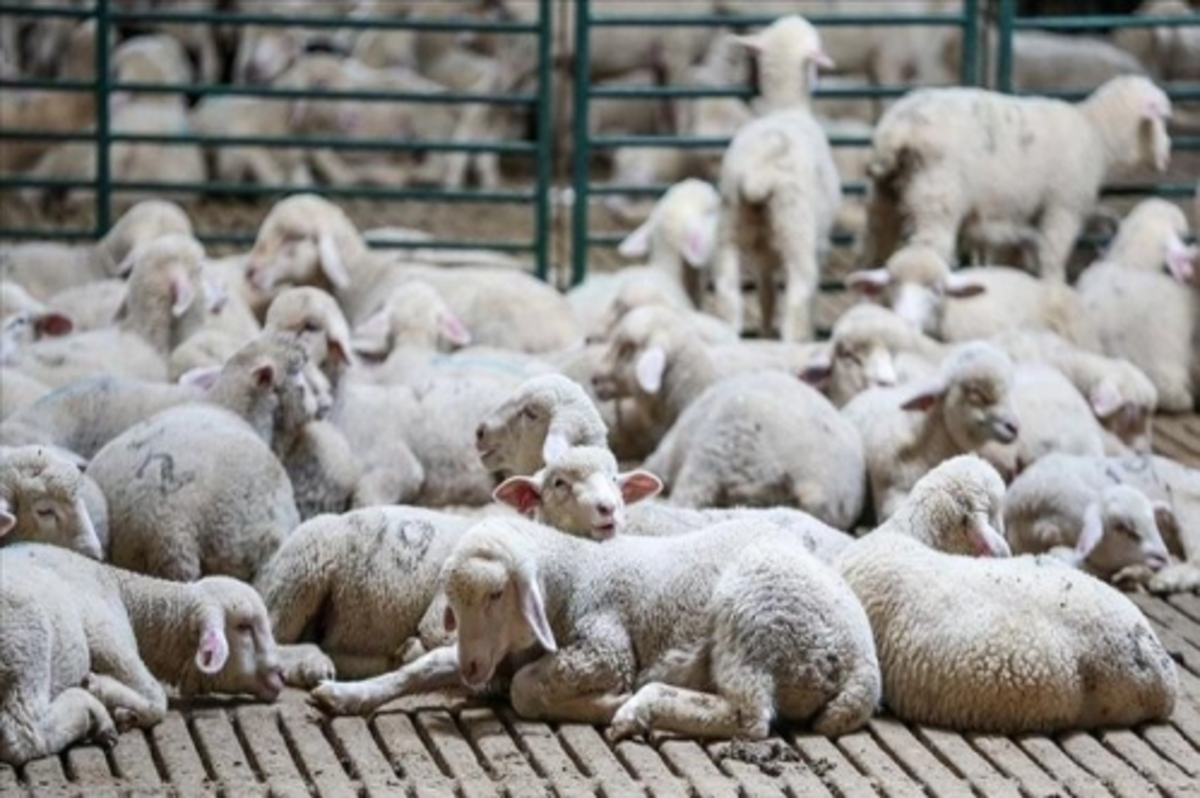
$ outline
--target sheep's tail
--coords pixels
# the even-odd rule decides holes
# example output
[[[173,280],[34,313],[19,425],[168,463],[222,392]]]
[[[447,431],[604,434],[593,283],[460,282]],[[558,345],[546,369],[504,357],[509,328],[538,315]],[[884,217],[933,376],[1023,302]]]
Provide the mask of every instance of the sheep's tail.
[[[711,642],[706,637],[704,641],[680,648],[673,649],[665,653],[660,660],[639,674],[637,684],[639,688],[647,683],[656,682],[697,691],[708,691],[712,688]]]
[[[742,172],[739,190],[741,195],[746,202],[757,204],[765,202],[771,194],[775,186],[775,179],[778,169],[776,162],[782,158],[791,146],[788,136],[780,130],[767,131],[768,138],[756,152],[753,159]]]
[[[876,657],[863,657],[857,661],[854,669],[838,694],[827,703],[813,719],[812,727],[817,733],[828,736],[835,736],[852,732],[863,727],[877,710],[881,699],[881,675]]]

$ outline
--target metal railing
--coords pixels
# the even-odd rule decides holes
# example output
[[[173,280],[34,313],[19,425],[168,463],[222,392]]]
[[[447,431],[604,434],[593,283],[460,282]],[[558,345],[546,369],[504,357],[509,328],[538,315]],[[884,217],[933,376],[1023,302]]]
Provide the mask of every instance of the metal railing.
[[[104,234],[113,222],[113,195],[122,192],[163,192],[275,198],[300,191],[314,191],[332,197],[436,202],[529,204],[532,213],[534,234],[530,240],[425,240],[380,242],[381,246],[436,248],[480,248],[531,253],[537,275],[544,279],[548,272],[550,224],[551,0],[538,0],[538,18],[532,22],[487,21],[465,18],[286,16],[221,12],[122,11],[107,0],[95,0],[90,8],[42,7],[0,2],[0,14],[27,17],[62,17],[96,21],[94,80],[0,80],[0,90],[93,91],[96,121],[92,130],[71,132],[5,129],[0,119],[0,143],[34,139],[49,142],[91,141],[96,147],[96,170],[93,178],[37,179],[20,175],[0,175],[0,193],[26,189],[92,189],[95,193],[94,223],[90,228],[36,230],[5,227],[0,219],[0,238],[96,239]],[[526,94],[432,93],[384,90],[338,91],[227,84],[182,85],[114,82],[110,79],[113,64],[109,36],[115,25],[126,24],[249,25],[283,27],[484,32],[494,34],[534,36],[537,42],[537,79],[534,91]],[[533,109],[537,130],[532,140],[443,141],[357,138],[350,136],[226,136],[179,133],[156,135],[114,131],[109,108],[109,99],[117,92],[190,96],[245,96],[280,99],[352,100],[362,102],[516,105]],[[111,161],[112,145],[120,143],[231,147],[235,146],[343,151],[492,153],[523,156],[533,161],[533,187],[490,190],[354,185],[298,186],[224,182],[121,181],[114,179]],[[253,240],[253,230],[201,231],[197,235],[203,242],[246,244]]]

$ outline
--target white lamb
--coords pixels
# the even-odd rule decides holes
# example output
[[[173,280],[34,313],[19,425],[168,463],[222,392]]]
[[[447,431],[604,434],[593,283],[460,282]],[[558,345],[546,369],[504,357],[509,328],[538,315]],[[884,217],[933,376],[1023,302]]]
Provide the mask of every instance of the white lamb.
[[[1169,719],[1180,692],[1175,663],[1138,607],[1112,587],[1049,556],[1007,558],[1008,547],[998,530],[1004,489],[999,473],[974,456],[963,456],[945,462],[921,480],[890,521],[846,549],[836,566],[862,603],[871,622],[880,661],[887,707],[900,720],[966,732],[1012,734],[1130,726]],[[964,555],[991,554],[1001,559]]]
[[[107,512],[103,495],[81,472],[77,464],[51,447],[30,446],[12,448],[0,447],[0,546],[23,541],[48,543],[70,549],[97,560],[103,560],[107,541]],[[87,501],[90,492],[94,503],[98,502],[103,513],[95,525]]]
[[[1189,247],[1184,240],[1188,232],[1188,219],[1180,207],[1164,199],[1152,197],[1140,202],[1122,219],[1115,235],[1106,248],[1101,260],[1116,263],[1129,268],[1147,271],[1161,270],[1164,265],[1171,275],[1181,282],[1189,280],[1194,270],[1200,267],[1200,252],[1195,245]]]
[[[742,326],[741,274],[751,272],[757,275],[762,331],[772,330],[775,317],[775,274],[777,261],[787,278],[779,336],[785,341],[806,341],[814,336],[813,312],[822,256],[827,252],[833,221],[841,205],[841,183],[825,133],[813,116],[810,109],[817,67],[830,65],[816,30],[800,16],[781,17],[766,30],[741,40],[757,53],[764,114],[740,128],[726,150],[721,168],[720,187],[722,209],[714,267],[717,315],[740,330]]]
[[[1142,491],[1112,478],[1106,471],[1103,458],[1053,453],[1026,468],[1010,485],[1004,499],[1003,517],[1006,535],[1014,553],[1057,553],[1070,563],[1104,579],[1120,582],[1127,575],[1145,569],[1152,573],[1168,565],[1170,557],[1159,529],[1175,529],[1175,520],[1171,507],[1164,502],[1152,502]]]
[[[1019,424],[1010,399],[1014,364],[1003,352],[984,342],[973,342],[956,346],[941,364],[938,376],[931,382],[888,389],[875,388],[859,394],[841,411],[861,432],[871,493],[878,523],[887,520],[897,509],[919,479],[938,464],[954,456],[977,450],[989,442],[1010,443],[1018,438]]]
[[[1066,262],[1088,213],[1093,209],[1101,183],[1138,167],[1167,169],[1171,144],[1165,124],[1172,111],[1168,96],[1144,76],[1120,76],[1105,83],[1078,104],[1038,97],[1015,97],[975,88],[934,88],[915,90],[894,104],[879,121],[874,138],[868,232],[861,257],[864,263],[882,263],[902,242],[929,246],[946,261],[953,261],[960,229],[968,222],[1036,226],[1037,271],[1050,282],[1065,282]],[[905,219],[905,241],[900,241],[900,219]]]
[[[0,761],[19,766],[35,758],[56,754],[76,742],[88,740],[111,746],[117,742],[117,729],[150,728],[165,718],[169,701],[160,679],[179,688],[185,696],[208,693],[248,694],[272,702],[283,688],[276,647],[262,600],[250,586],[225,577],[207,577],[191,584],[167,583],[101,564],[56,546],[25,544],[0,550],[0,569],[6,575],[0,587],[0,614],[5,618],[6,634],[0,636],[0,681],[6,686],[0,697]]]

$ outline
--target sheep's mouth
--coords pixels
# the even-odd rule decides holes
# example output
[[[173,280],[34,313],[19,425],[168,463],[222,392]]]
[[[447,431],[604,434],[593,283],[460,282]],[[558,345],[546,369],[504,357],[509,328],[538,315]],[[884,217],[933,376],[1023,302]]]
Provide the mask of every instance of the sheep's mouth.
[[[1145,556],[1145,564],[1153,571],[1159,571],[1166,567],[1169,563],[1169,560],[1167,556],[1159,554],[1150,554]]]
[[[598,523],[592,525],[593,538],[603,540],[611,538],[616,535],[616,524],[612,520]]]
[[[994,438],[999,442],[1005,444],[1013,442],[1017,439],[1019,428],[1011,422],[1007,421],[995,421],[992,425],[992,430]]]

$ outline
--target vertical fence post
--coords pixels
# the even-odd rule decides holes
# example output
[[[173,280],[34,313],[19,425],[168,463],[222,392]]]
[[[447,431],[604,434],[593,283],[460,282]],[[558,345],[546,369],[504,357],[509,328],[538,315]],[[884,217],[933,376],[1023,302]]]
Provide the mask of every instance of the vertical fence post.
[[[979,85],[980,40],[979,31],[979,0],[966,0],[963,7],[962,38],[962,59],[960,78],[962,85],[967,86]]]
[[[552,151],[551,147],[552,127],[552,44],[553,32],[551,0],[539,0],[539,21],[537,35],[538,64],[536,121],[536,191],[534,243],[535,275],[544,282],[548,276],[550,220]]]
[[[1002,92],[1011,93],[1013,89],[1013,37],[1015,33],[1016,0],[999,0],[998,41],[996,88]]]
[[[109,14],[109,0],[96,0],[95,7],[95,82],[94,86],[96,130],[95,217],[95,234],[98,239],[107,233],[111,222],[110,125],[109,106],[110,84],[110,54],[109,49],[111,20]]]
[[[584,279],[587,267],[588,237],[588,201],[590,150],[589,127],[590,73],[590,0],[577,0],[575,8],[575,32],[573,74],[573,144],[572,169],[574,201],[572,208],[572,256],[571,285],[576,285]]]

